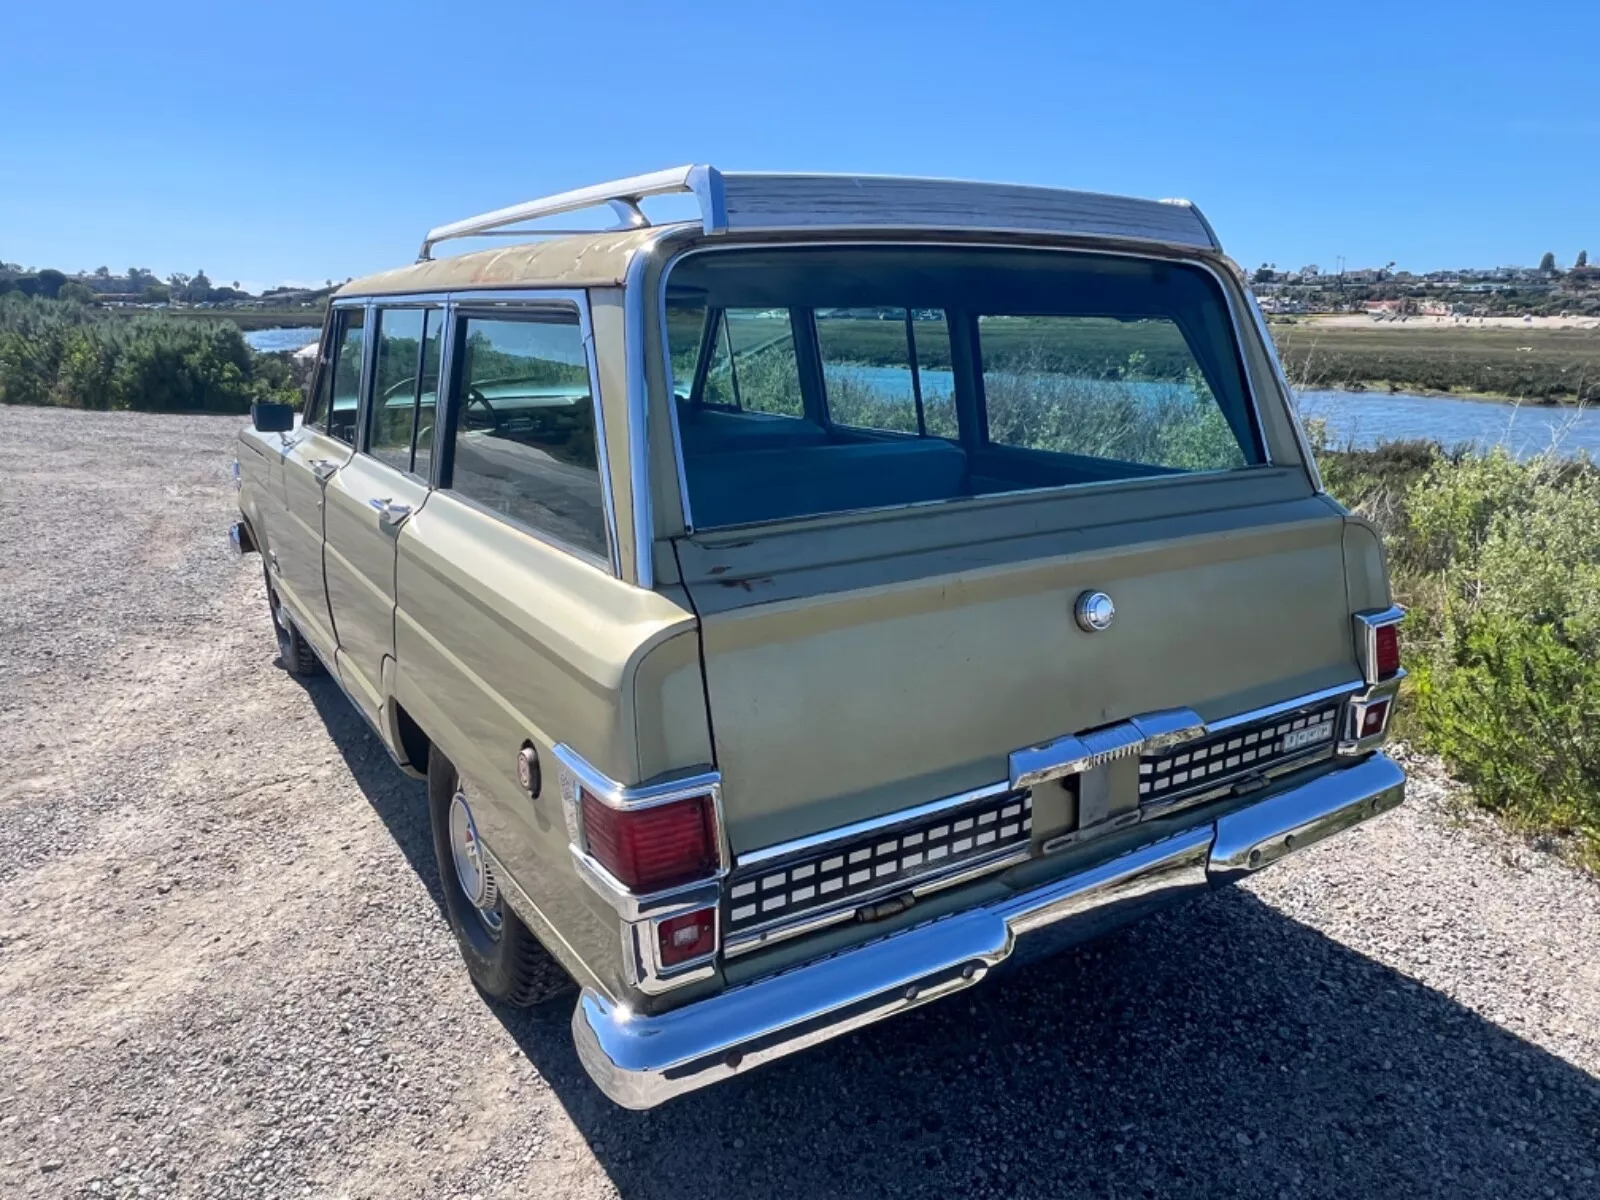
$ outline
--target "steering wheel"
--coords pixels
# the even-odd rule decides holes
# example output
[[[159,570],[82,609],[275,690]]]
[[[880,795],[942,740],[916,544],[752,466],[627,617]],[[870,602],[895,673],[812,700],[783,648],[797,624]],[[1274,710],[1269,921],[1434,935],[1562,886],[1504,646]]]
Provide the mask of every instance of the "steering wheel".
[[[466,403],[463,410],[463,420],[468,431],[493,430],[500,428],[498,415],[492,405],[477,387],[469,385],[466,390]],[[474,406],[480,406],[487,418],[486,424],[481,416],[474,422]]]

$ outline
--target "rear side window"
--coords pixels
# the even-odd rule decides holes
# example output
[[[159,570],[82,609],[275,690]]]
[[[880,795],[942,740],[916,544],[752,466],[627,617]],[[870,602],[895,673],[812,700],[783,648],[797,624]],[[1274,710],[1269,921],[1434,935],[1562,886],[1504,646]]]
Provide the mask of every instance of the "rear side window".
[[[881,431],[923,434],[952,438],[959,436],[954,406],[949,337],[943,310],[873,309],[821,309],[815,313],[815,328],[830,420],[834,423]]]
[[[761,309],[733,309],[722,312],[712,347],[712,355],[705,382],[705,402],[745,412],[798,417],[804,413],[795,343],[788,309]]]
[[[977,322],[988,441],[997,445],[1186,471],[1222,470],[1246,465],[1245,449],[1228,422],[1200,364],[1175,320],[1163,317],[1033,316],[981,315]]]
[[[453,390],[453,459],[449,489],[546,537],[609,563],[607,528],[598,458],[595,412],[583,335],[575,309],[515,315],[464,315],[457,320],[456,384]]]

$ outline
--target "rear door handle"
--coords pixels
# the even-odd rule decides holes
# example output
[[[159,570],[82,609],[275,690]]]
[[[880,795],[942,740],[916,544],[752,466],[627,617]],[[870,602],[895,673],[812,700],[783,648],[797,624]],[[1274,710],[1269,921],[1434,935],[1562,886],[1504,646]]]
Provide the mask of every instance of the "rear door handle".
[[[368,502],[371,507],[375,509],[386,524],[397,525],[409,516],[412,510],[410,506],[402,503],[396,503],[387,498],[371,498]]]
[[[310,467],[314,475],[321,481],[325,481],[338,469],[340,464],[333,460],[323,459],[315,459],[310,462]]]

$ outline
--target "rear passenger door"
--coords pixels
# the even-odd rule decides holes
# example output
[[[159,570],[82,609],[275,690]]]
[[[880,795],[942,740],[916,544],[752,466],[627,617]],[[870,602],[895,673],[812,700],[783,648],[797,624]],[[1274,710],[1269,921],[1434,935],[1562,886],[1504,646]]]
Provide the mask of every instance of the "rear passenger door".
[[[403,526],[427,499],[432,463],[433,419],[437,404],[445,310],[438,305],[379,305],[372,311],[373,368],[360,415],[355,456],[327,482],[325,564],[328,599],[338,637],[337,664],[340,677],[358,704],[376,721],[385,703],[384,660],[394,656],[395,563],[397,542]]]
[[[355,442],[357,407],[365,363],[365,312],[362,306],[339,306],[330,319],[318,376],[301,425],[285,442],[281,475],[286,519],[273,525],[267,560],[275,588],[299,628],[324,660],[332,663],[336,641],[325,593],[323,572],[324,490],[327,481],[350,460]]]
[[[460,772],[480,834],[541,910],[577,903],[580,912],[590,893],[561,865],[569,861],[553,765],[547,765],[542,799],[533,804],[517,779],[517,759],[524,742],[541,747],[574,739],[610,748],[615,711],[610,696],[595,687],[590,671],[618,613],[634,605],[634,589],[616,578],[587,311],[580,293],[560,301],[547,296],[502,304],[459,296],[448,360],[447,412],[438,441],[438,485],[422,511],[406,523],[399,540],[396,612],[397,699]],[[613,918],[593,930],[600,941],[582,952],[603,956],[616,944]],[[564,937],[582,922],[564,922]]]

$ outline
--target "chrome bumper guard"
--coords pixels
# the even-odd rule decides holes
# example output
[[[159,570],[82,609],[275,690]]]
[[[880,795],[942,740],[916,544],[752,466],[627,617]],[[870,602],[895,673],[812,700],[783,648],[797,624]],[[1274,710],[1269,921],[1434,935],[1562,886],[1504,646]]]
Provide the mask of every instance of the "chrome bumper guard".
[[[1070,876],[976,909],[944,917],[656,1016],[638,1015],[591,989],[584,989],[572,1019],[579,1060],[609,1098],[629,1109],[643,1109],[973,985],[1019,948],[1039,942],[1064,945],[1095,935],[1153,908],[1240,877],[1402,803],[1405,777],[1399,765],[1381,753]]]

